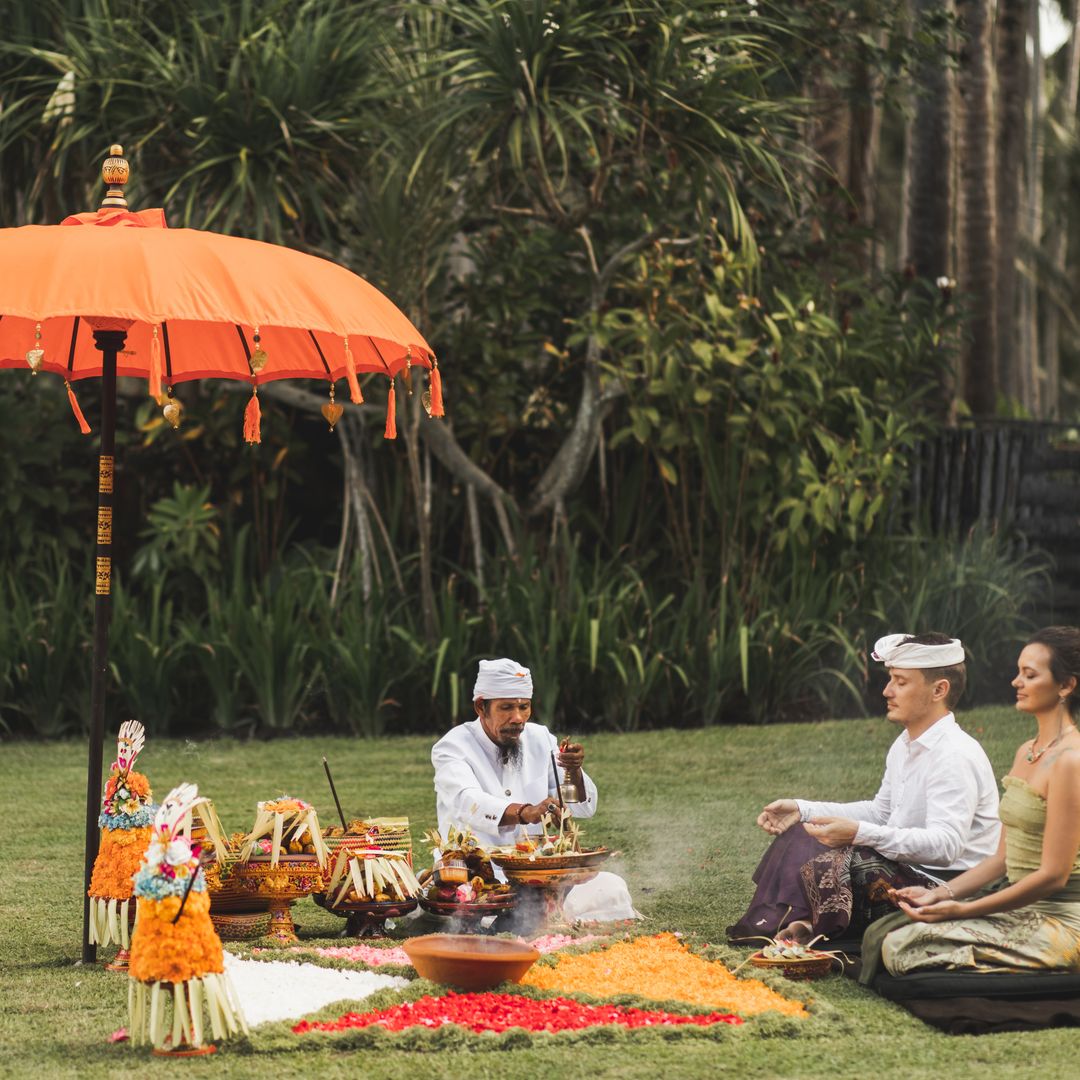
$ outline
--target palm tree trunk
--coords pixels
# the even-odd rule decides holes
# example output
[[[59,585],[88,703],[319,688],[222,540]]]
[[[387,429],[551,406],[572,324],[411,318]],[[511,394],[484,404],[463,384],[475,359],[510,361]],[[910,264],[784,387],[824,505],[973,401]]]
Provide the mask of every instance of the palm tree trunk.
[[[1032,0],[999,0],[997,13],[996,60],[998,94],[997,185],[997,331],[1003,393],[1010,399],[1022,399],[1023,368],[1031,363],[1031,358],[1025,354],[1017,320],[1018,296],[1018,240],[1021,230],[1021,201],[1026,140],[1026,113],[1028,70],[1026,46]]]
[[[1045,368],[1043,415],[1053,419],[1059,419],[1060,367],[1060,309],[1058,303],[1052,298],[1048,300],[1043,325],[1043,360]],[[1077,125],[1077,99],[1080,92],[1080,0],[1074,0],[1071,15],[1071,31],[1065,76],[1058,111],[1061,124],[1069,140],[1074,137]],[[1050,258],[1055,282],[1062,280],[1066,271],[1068,230],[1064,227],[1054,231],[1050,244]],[[1059,178],[1055,188],[1059,196],[1065,192],[1068,165],[1064,155],[1060,155],[1054,164]]]
[[[1041,244],[1043,170],[1042,125],[1043,65],[1038,5],[1033,5],[1030,22],[1033,56],[1029,92],[1029,109],[1026,163],[1026,204],[1024,218],[1024,233],[1031,250],[1037,250]],[[1038,263],[1033,259],[1020,287],[1020,330],[1023,341],[1022,351],[1026,362],[1022,368],[1021,401],[1033,415],[1042,415],[1045,397],[1040,368],[1038,285]]]
[[[912,82],[920,88],[907,133],[905,163],[904,227],[901,239],[901,265],[916,277],[933,281],[942,276],[949,277],[952,270],[953,186],[952,178],[953,158],[952,74],[942,57],[918,67]],[[930,9],[944,6],[936,0],[913,0],[916,20]]]
[[[855,73],[854,92],[851,99],[848,156],[848,189],[854,201],[858,223],[873,233],[877,222],[877,184],[882,116],[881,97],[882,74],[880,67],[869,63],[860,63]],[[867,242],[865,250],[865,264],[868,269],[880,269],[883,246],[875,233]],[[880,47],[885,43],[885,31],[879,30],[874,37]]]
[[[1000,382],[996,313],[997,287],[995,147],[992,93],[993,73],[991,41],[993,0],[956,0],[961,29],[966,36],[961,49],[959,83],[962,110],[960,186],[962,220],[960,231],[960,291],[966,298],[970,316],[967,345],[963,359],[961,391],[974,415],[991,416],[996,408]]]

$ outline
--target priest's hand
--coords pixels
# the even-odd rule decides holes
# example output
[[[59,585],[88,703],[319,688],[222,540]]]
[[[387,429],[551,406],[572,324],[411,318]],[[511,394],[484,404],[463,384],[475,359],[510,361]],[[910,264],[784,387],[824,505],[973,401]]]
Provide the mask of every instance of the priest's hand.
[[[579,773],[583,766],[584,750],[582,745],[565,740],[560,744],[557,760],[559,765],[572,776]]]
[[[797,804],[794,800],[786,799],[780,799],[767,804],[757,819],[757,824],[771,835],[779,835],[783,833],[793,825],[798,823],[801,815]]]
[[[814,818],[805,825],[806,833],[832,849],[848,846],[854,843],[858,828],[858,824],[855,820],[830,817]]]
[[[556,798],[549,796],[537,804],[524,804],[519,811],[519,818],[522,824],[538,824],[547,813],[554,813],[557,819],[560,814],[560,809]]]

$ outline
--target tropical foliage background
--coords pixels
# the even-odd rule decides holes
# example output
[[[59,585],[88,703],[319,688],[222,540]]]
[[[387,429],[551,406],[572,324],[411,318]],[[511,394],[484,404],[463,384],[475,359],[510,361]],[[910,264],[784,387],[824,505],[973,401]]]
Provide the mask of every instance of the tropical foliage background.
[[[44,0],[6,5],[0,86],[0,224],[46,223],[98,204],[97,171],[110,142],[121,142],[132,162],[131,205],[164,205],[171,224],[223,230],[291,245],[347,263],[404,307],[439,352],[449,417],[429,422],[416,395],[403,397],[397,443],[383,443],[380,401],[350,410],[331,436],[318,415],[325,387],[267,387],[261,447],[241,443],[239,401],[226,385],[183,385],[185,425],[174,433],[140,384],[120,387],[112,710],[165,733],[436,730],[465,715],[477,657],[507,652],[535,669],[540,716],[569,731],[853,714],[874,706],[868,644],[886,628],[942,628],[963,637],[973,657],[975,694],[995,698],[1047,565],[1003,534],[930,535],[906,496],[913,447],[962,415],[1077,416],[1075,121],[1080,56],[1074,3],[1057,12],[1074,30],[1064,47],[1043,60],[1035,0],[707,2],[703,0],[263,0]],[[0,391],[0,726],[48,737],[81,729],[88,699],[93,455],[52,381],[5,371]],[[94,388],[79,389],[93,424]]]

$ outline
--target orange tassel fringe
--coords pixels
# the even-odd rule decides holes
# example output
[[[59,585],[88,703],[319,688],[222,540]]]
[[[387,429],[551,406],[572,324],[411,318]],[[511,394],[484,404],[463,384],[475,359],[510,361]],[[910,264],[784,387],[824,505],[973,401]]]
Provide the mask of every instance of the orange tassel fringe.
[[[82,412],[70,383],[65,380],[70,405],[83,435],[87,435],[91,433],[91,429]]]
[[[384,436],[385,439],[396,439],[397,434],[396,423],[396,403],[395,384],[392,377],[388,395],[386,421]]]
[[[251,444],[261,444],[261,411],[257,393],[257,388],[253,386],[253,392],[245,411],[243,432],[245,441]]]
[[[441,382],[441,375],[437,363],[433,360],[430,375],[430,401],[432,417],[444,417],[444,407]]]
[[[161,345],[158,327],[154,326],[152,335],[148,387],[149,396],[157,400],[161,398],[162,390],[161,379],[162,369]]]
[[[344,342],[346,365],[346,376],[350,394],[350,399],[353,404],[362,404],[364,399],[358,382],[354,358],[349,345],[348,339],[346,337]]]

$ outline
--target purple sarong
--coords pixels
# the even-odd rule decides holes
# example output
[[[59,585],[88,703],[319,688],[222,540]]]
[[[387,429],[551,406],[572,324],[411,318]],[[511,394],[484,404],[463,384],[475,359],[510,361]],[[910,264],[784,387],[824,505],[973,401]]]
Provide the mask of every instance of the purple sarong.
[[[886,858],[869,846],[828,847],[809,835],[800,823],[775,838],[762,858],[752,878],[757,887],[747,912],[727,930],[729,940],[776,936],[779,929],[798,919],[811,924],[814,935],[858,937],[873,920],[898,910],[888,897],[888,890],[915,885],[929,886],[935,883],[913,868]]]

